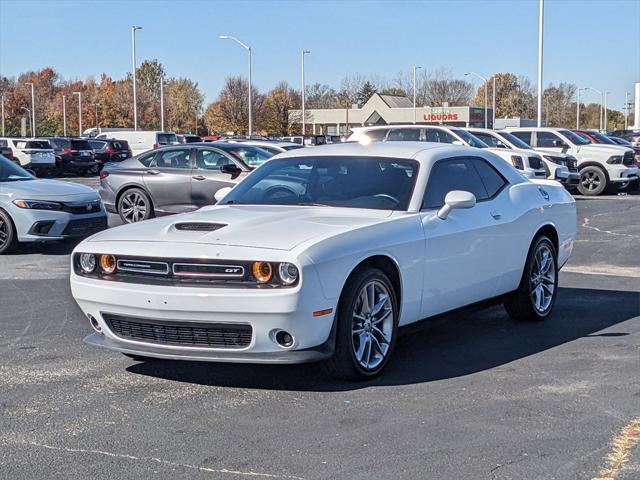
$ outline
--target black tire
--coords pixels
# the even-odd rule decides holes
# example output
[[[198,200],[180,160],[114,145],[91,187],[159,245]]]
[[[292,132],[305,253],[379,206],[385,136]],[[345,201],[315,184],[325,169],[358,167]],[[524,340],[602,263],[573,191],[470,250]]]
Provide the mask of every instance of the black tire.
[[[122,193],[118,200],[117,209],[122,222],[126,224],[133,223],[140,221],[146,220],[154,216],[153,205],[151,199],[145,191],[139,188],[131,188]],[[139,207],[136,214],[135,205],[137,204]],[[144,206],[144,210],[140,209],[143,204]],[[133,207],[132,211],[128,210]]]
[[[541,321],[546,319],[552,311],[557,297],[558,287],[558,276],[557,253],[553,243],[548,237],[542,235],[535,238],[530,248],[519,287],[503,305],[511,318],[521,321]],[[551,264],[547,272],[553,272],[553,282],[546,282],[544,274],[538,275],[539,262],[535,258],[542,251],[550,252]],[[548,304],[544,301],[539,303],[544,308],[539,308],[535,305],[541,294],[549,295],[549,290],[544,285],[552,283],[553,287]],[[541,293],[536,294],[537,290]]]
[[[351,275],[344,288],[340,300],[336,317],[336,335],[335,354],[323,364],[330,375],[344,380],[367,380],[379,375],[385,367],[395,348],[398,326],[398,315],[399,311],[396,292],[387,275],[377,268],[365,268]],[[359,323],[355,316],[356,310],[363,306],[363,289],[374,284],[373,303],[378,305],[384,303],[378,313]],[[363,366],[356,353],[362,348],[363,362],[369,344],[368,356],[366,362],[373,364],[368,368]],[[360,334],[355,334],[354,329],[362,326]],[[388,303],[381,297],[387,292]],[[380,294],[376,301],[376,293]]]
[[[637,191],[640,187],[640,180],[636,180],[638,179],[632,181],[621,184],[619,191],[624,192],[633,192]]]
[[[586,166],[580,170],[580,180],[578,184],[578,190],[582,195],[589,196],[595,196],[603,194],[607,189],[608,179],[606,173],[602,168],[595,166]]]
[[[0,255],[11,252],[17,246],[17,234],[12,220],[7,213],[0,209]]]

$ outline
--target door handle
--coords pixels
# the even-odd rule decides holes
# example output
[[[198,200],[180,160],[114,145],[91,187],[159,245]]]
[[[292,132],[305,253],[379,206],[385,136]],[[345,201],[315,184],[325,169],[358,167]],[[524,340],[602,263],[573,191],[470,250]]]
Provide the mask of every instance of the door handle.
[[[503,215],[499,212],[494,210],[490,212],[490,213],[493,218],[497,220],[501,218],[502,216]]]
[[[206,177],[205,177],[201,175],[195,175],[197,176],[192,176],[192,179],[200,181],[206,180]]]
[[[160,171],[156,170],[149,170],[145,173],[152,175],[156,175],[160,174]]]

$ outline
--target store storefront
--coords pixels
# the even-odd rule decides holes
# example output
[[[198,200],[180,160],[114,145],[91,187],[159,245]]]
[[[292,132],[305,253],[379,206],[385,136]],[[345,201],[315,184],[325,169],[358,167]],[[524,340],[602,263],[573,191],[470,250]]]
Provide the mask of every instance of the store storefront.
[[[485,127],[485,108],[468,106],[442,107],[418,107],[414,110],[412,102],[408,97],[379,94],[375,93],[361,108],[329,109],[307,109],[305,112],[306,134],[345,135],[351,127],[359,126],[405,124],[412,123],[434,125],[442,124],[455,126],[474,127]],[[290,110],[289,115],[290,121],[295,124],[301,124],[301,110]],[[492,110],[487,111],[488,119],[487,127],[491,128]]]

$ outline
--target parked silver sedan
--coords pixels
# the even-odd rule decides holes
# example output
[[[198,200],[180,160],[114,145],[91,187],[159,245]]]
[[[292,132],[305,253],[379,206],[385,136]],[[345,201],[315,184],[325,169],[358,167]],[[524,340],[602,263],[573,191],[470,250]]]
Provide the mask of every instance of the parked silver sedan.
[[[61,181],[37,179],[30,173],[6,158],[0,155],[0,255],[9,252],[20,242],[42,242],[60,240],[70,237],[88,236],[107,227],[106,213],[96,192],[88,186]]]
[[[270,158],[273,154],[256,147],[239,144],[192,143],[178,146],[171,146],[149,151],[114,165],[109,165],[101,172],[99,193],[107,211],[118,214],[124,223],[131,223],[162,215],[190,212],[207,205],[215,203],[215,193],[221,188],[233,186],[243,178],[254,168]]]

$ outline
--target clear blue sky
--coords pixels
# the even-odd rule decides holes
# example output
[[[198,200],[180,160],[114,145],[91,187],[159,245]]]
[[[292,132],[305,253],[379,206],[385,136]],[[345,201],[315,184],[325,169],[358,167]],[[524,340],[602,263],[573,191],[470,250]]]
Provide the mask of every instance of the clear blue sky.
[[[137,61],[155,58],[162,62],[170,76],[185,76],[198,82],[208,101],[213,100],[227,75],[246,74],[246,54],[238,45],[217,39],[220,34],[233,34],[254,47],[254,83],[263,91],[284,78],[298,88],[300,48],[312,50],[306,61],[306,83],[321,82],[336,86],[345,74],[354,73],[392,77],[416,64],[429,68],[448,67],[456,76],[472,70],[486,76],[502,70],[528,76],[535,85],[538,0],[363,1],[261,1],[149,0],[103,1],[59,0],[0,0],[0,75],[8,76],[53,65],[66,78],[81,79],[104,72],[118,79],[130,70],[130,25],[144,26],[137,36]],[[620,110],[626,90],[633,94],[633,82],[640,79],[640,0],[546,0],[545,5],[545,84],[564,81],[611,91],[609,105]],[[585,102],[599,100],[594,93],[588,93]]]

